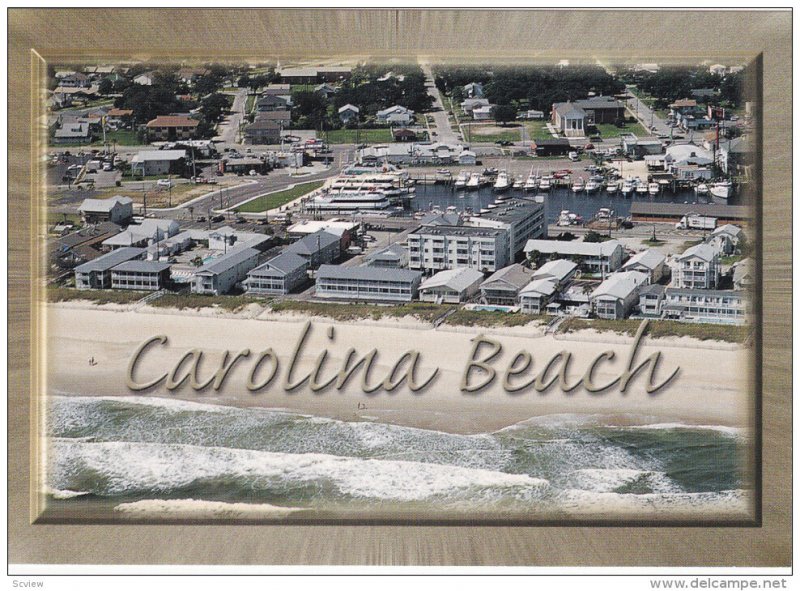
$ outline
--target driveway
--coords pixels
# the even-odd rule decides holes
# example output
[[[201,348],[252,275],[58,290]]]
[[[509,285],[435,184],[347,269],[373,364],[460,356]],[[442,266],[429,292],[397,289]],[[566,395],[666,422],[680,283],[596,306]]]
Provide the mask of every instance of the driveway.
[[[218,135],[213,139],[228,143],[236,143],[240,125],[244,119],[244,112],[248,93],[248,89],[239,89],[234,96],[234,101],[229,114],[218,127]]]
[[[448,114],[444,107],[440,93],[434,83],[434,79],[430,65],[427,63],[420,64],[426,79],[425,83],[429,95],[433,97],[433,112],[430,114],[434,117],[435,129],[437,135],[434,139],[440,142],[451,144],[456,144],[461,142],[460,138],[452,131],[448,118]]]

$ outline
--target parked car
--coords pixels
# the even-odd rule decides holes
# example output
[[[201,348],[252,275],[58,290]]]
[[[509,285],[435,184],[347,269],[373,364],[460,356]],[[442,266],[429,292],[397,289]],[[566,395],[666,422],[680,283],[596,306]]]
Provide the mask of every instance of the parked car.
[[[222,215],[216,215],[211,218],[211,222],[216,223],[224,221],[225,217]]]
[[[173,186],[172,180],[168,179],[158,179],[156,183],[157,186],[160,187],[169,188]]]

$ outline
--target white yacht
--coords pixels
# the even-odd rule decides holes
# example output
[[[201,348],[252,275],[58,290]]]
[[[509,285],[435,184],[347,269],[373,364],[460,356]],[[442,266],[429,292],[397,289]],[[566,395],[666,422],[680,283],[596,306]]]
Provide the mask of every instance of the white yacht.
[[[471,190],[476,190],[480,188],[482,180],[480,173],[472,173],[466,183],[465,188]]]
[[[567,226],[571,225],[570,217],[571,213],[569,210],[562,210],[556,223],[557,226]]]
[[[456,189],[464,189],[469,179],[469,173],[466,171],[460,171],[458,175],[455,180],[454,185]]]
[[[593,193],[598,191],[601,187],[600,183],[597,180],[591,179],[586,183],[585,189],[587,193]]]
[[[337,211],[380,210],[385,209],[391,205],[389,198],[382,192],[364,191],[346,191],[340,190],[336,191],[323,192],[309,200],[306,207],[311,210]]]
[[[658,195],[660,191],[660,185],[656,182],[653,182],[649,183],[647,188],[650,195]]]
[[[539,186],[539,190],[544,192],[549,191],[551,187],[552,177],[550,176],[544,176],[540,179]]]
[[[629,177],[623,181],[620,190],[623,195],[627,196],[633,192],[635,188],[634,181]]]
[[[538,189],[539,185],[539,179],[532,169],[529,175],[525,182],[524,189],[526,191],[534,191]]]
[[[694,189],[697,195],[707,195],[709,192],[709,188],[707,184],[703,183],[699,183]]]
[[[614,210],[607,208],[600,208],[597,213],[595,217],[598,221],[606,221],[611,220],[614,214]]]
[[[496,180],[493,187],[495,191],[504,191],[508,189],[513,185],[506,171],[500,171],[497,176]]]
[[[709,188],[710,193],[715,197],[727,200],[732,194],[733,190],[733,185],[730,180],[720,181],[721,182],[712,183]]]
[[[648,188],[647,183],[643,181],[637,177],[635,181],[636,185],[635,186],[635,190],[637,194],[645,194],[648,192]]]
[[[571,189],[573,193],[578,193],[584,191],[586,187],[584,179],[581,177],[577,177],[573,182]]]
[[[612,194],[616,193],[619,188],[620,184],[620,182],[615,180],[613,181],[609,181],[607,184],[606,189],[607,193]]]

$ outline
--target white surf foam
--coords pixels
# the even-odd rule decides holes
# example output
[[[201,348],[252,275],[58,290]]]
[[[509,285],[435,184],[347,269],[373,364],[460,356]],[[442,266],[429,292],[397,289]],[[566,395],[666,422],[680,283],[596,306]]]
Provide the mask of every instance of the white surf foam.
[[[146,499],[138,501],[120,504],[114,507],[114,511],[130,516],[168,518],[219,518],[223,519],[277,517],[283,517],[304,509],[299,507],[286,507],[267,504],[231,503],[190,499],[173,499],[169,500],[151,499]]]

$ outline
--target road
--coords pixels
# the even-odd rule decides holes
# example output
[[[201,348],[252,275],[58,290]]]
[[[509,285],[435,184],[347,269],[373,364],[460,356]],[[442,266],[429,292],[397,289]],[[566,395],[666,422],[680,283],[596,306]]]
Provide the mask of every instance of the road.
[[[643,126],[648,129],[652,128],[652,133],[657,134],[670,135],[670,127],[666,124],[664,120],[657,116],[645,103],[641,101],[630,91],[630,87],[628,87],[628,93],[633,97],[627,100],[627,107],[631,114],[638,119]]]
[[[426,79],[425,83],[428,93],[433,99],[433,116],[437,134],[435,138],[437,141],[448,144],[457,144],[461,142],[460,138],[452,130],[448,118],[448,113],[444,106],[440,93],[434,82],[434,79],[430,64],[425,63],[420,64]]]
[[[246,102],[248,93],[247,88],[236,91],[234,101],[229,114],[218,127],[218,134],[214,139],[227,143],[236,144],[239,128],[244,119]]]

